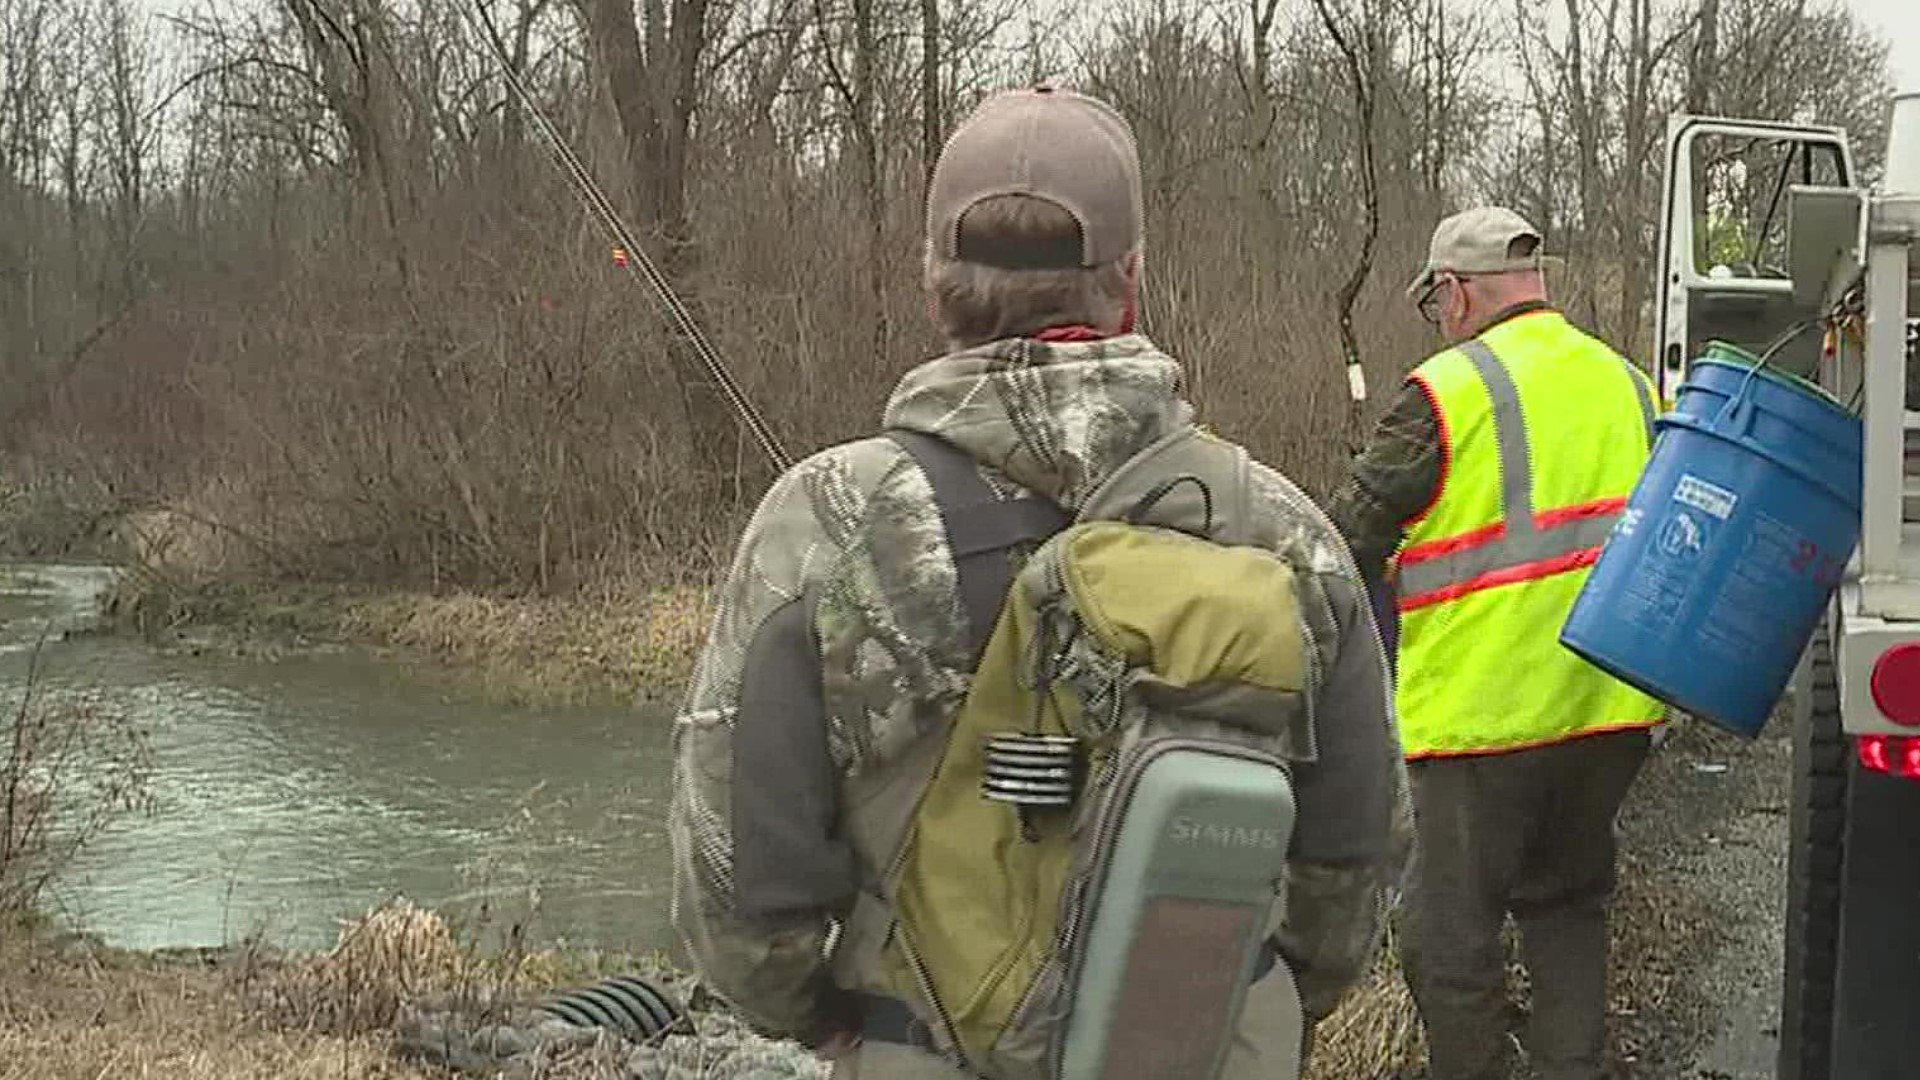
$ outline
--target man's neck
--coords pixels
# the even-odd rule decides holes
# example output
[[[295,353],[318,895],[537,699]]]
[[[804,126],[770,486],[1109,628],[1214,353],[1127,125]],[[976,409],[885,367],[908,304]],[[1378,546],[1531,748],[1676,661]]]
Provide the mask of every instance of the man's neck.
[[[1551,306],[1545,298],[1536,297],[1514,302],[1504,307],[1493,315],[1470,336],[1477,337],[1507,321],[1523,315],[1541,311],[1551,310]]]

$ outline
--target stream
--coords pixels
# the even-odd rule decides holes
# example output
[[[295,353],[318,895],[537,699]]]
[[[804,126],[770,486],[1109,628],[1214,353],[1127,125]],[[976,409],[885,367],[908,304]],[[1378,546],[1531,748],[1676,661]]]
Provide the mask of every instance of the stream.
[[[127,949],[224,945],[252,935],[289,948],[331,947],[341,920],[398,895],[454,917],[486,938],[520,922],[534,941],[611,949],[666,949],[670,864],[664,823],[671,768],[667,709],[534,709],[494,707],[444,675],[350,650],[309,652],[273,660],[177,655],[125,636],[61,636],[87,624],[114,571],[105,567],[0,564],[0,705],[11,719],[37,663],[37,695],[49,702],[86,697],[143,729],[152,755],[149,808],[113,822],[64,872],[43,906],[65,922]]]

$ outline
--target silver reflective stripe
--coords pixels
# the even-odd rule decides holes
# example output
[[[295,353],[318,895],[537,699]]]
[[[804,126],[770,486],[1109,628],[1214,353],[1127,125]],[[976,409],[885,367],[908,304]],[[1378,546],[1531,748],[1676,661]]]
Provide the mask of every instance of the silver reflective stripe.
[[[1400,571],[1400,594],[1409,600],[1453,586],[1465,584],[1496,571],[1571,555],[1603,545],[1620,514],[1616,511],[1577,518],[1544,530],[1535,527],[1517,535],[1511,531],[1497,541],[1403,566]]]
[[[1484,342],[1473,338],[1457,347],[1468,357],[1489,393],[1492,402],[1502,477],[1503,516],[1509,537],[1534,530],[1529,450],[1518,391],[1507,369]]]
[[[1652,446],[1655,436],[1654,422],[1655,418],[1654,404],[1647,383],[1643,381],[1631,362],[1622,358],[1622,362],[1626,367],[1629,381],[1634,389],[1639,402],[1647,438],[1648,448]]]

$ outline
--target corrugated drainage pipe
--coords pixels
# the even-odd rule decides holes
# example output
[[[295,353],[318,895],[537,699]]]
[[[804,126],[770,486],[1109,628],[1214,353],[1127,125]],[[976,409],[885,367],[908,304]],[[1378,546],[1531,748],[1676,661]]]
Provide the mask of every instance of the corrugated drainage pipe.
[[[576,990],[569,991],[542,1004],[539,1010],[576,1026],[608,1028],[637,1043],[648,1043],[669,1033],[692,1031],[687,1015],[680,1004],[663,991],[637,976],[618,975]]]

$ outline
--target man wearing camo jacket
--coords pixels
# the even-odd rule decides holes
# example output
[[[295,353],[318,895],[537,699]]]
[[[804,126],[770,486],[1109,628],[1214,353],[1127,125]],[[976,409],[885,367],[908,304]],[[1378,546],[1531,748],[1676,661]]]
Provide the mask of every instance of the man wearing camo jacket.
[[[761,1030],[797,1039],[836,1061],[835,1076],[950,1077],[966,1075],[889,1026],[890,1009],[836,963],[828,941],[861,887],[881,873],[861,856],[865,838],[899,827],[902,800],[866,794],[886,790],[917,736],[950,722],[966,694],[971,673],[954,560],[928,480],[896,441],[873,436],[829,448],[792,467],[771,486],[741,537],[675,737],[676,767],[670,822],[674,859],[673,921],[707,985]],[[1181,365],[1134,329],[1143,236],[1138,158],[1126,121],[1099,100],[1045,87],[992,97],[947,142],[930,190],[924,277],[930,310],[953,350],[904,374],[886,404],[881,427],[930,433],[964,450],[999,498],[1041,495],[1071,512],[1122,463],[1193,419],[1181,392]],[[1286,876],[1286,921],[1274,944],[1294,975],[1308,1022],[1325,1016],[1371,962],[1380,938],[1387,890],[1410,843],[1411,816],[1382,651],[1361,581],[1343,542],[1316,507],[1276,471],[1254,466],[1251,514],[1299,570],[1307,632],[1326,677],[1313,707],[1317,757],[1296,772],[1297,823]],[[1259,1067],[1261,1012],[1258,991],[1250,995],[1228,1077],[1274,1076]]]

